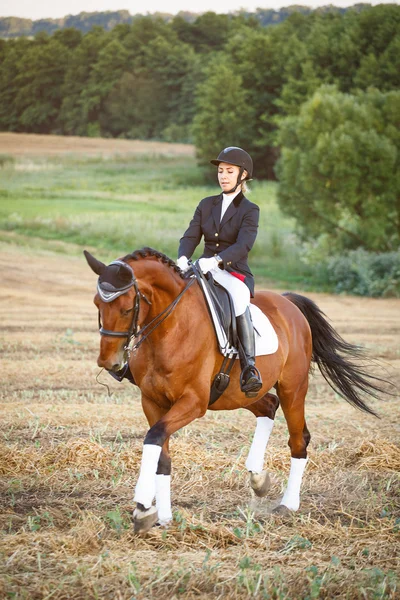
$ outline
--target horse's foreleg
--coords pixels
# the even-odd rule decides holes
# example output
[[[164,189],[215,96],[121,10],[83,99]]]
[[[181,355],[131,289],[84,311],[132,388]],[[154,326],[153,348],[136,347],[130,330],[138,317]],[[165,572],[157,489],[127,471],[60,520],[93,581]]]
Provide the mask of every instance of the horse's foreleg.
[[[278,390],[282,408],[287,422],[289,433],[289,446],[291,450],[291,464],[288,482],[280,504],[275,511],[280,513],[284,512],[288,509],[292,511],[297,511],[300,504],[300,492],[304,470],[308,461],[307,454],[307,447],[311,437],[307,428],[304,413],[304,402],[308,387],[308,378],[294,391],[281,385]]]
[[[275,414],[279,404],[278,398],[273,394],[267,393],[263,398],[251,405],[246,407],[249,410],[256,416],[256,428],[248,456],[246,462],[246,468],[251,473],[250,480],[250,484],[256,495],[262,497],[266,495],[270,487],[270,481],[268,473],[263,470],[264,460],[266,449],[273,427]]]
[[[171,459],[169,453],[169,437],[164,444],[160,456],[156,473],[156,506],[158,514],[158,523],[161,525],[165,525],[172,520],[171,495]]]
[[[170,491],[170,475],[163,473],[167,465],[166,452],[162,455],[162,450],[171,435],[206,412],[206,404],[203,408],[196,396],[185,394],[158,420],[151,426],[145,438],[144,443],[140,473],[136,486],[134,500],[137,504],[134,514],[135,532],[144,533],[150,529],[158,520],[157,508],[152,505],[157,489],[157,481],[159,488],[159,504],[162,503],[162,509],[169,521],[170,507],[170,502],[168,498]],[[154,420],[153,406],[150,399],[142,398],[142,403],[150,425]],[[168,476],[167,480],[160,479],[157,474],[163,477]]]
[[[171,461],[168,449],[169,437],[161,448],[158,446],[144,445],[140,475],[136,486],[134,499],[137,503],[134,515],[135,532],[140,533],[148,531],[154,524],[167,525],[172,519],[171,496]],[[156,471],[154,472],[155,461],[152,460],[152,451],[156,457],[158,455],[157,448],[161,450],[158,461]],[[154,495],[156,500],[156,506],[152,506]]]
[[[159,509],[162,516],[163,521],[167,522],[171,511],[170,500],[170,484],[171,462],[169,455],[168,444],[169,440],[166,440],[163,446],[159,445],[144,444],[143,448],[140,472],[136,486],[134,500],[138,504],[133,514],[134,520],[135,532],[139,533],[148,531],[159,519]],[[159,407],[152,399],[142,393],[142,406],[148,422],[151,428],[168,410]],[[153,506],[154,497],[156,497],[156,506]]]

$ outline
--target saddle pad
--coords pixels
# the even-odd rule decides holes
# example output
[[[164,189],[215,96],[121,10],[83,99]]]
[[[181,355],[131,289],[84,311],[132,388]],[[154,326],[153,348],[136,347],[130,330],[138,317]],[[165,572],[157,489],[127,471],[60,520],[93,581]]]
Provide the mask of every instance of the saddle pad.
[[[253,304],[250,304],[250,309],[253,323],[255,330],[255,340],[256,356],[276,353],[278,347],[278,337],[268,317],[263,313],[259,307]]]
[[[278,337],[267,316],[254,304],[250,304],[250,308],[253,325],[255,329],[255,344],[256,356],[276,353],[278,346]],[[229,344],[225,331],[222,327],[209,292],[202,278],[200,284],[203,290],[204,295],[209,307],[217,338],[221,354],[228,357],[232,353],[237,354],[236,358],[239,359],[238,350]]]

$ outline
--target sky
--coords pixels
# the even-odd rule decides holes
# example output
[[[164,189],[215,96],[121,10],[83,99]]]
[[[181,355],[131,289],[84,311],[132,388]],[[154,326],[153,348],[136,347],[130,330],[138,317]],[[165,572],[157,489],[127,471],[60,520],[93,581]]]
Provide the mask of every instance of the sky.
[[[39,0],[34,1],[30,0],[0,0],[0,17],[15,16],[34,20],[44,18],[59,18],[70,14],[74,15],[83,12],[110,11],[123,9],[127,10],[132,14],[143,14],[161,12],[175,14],[181,11],[200,13],[210,10],[219,13],[233,12],[242,9],[253,11],[257,8],[268,8],[277,9],[295,4],[314,8],[331,4],[338,7],[347,7],[356,4],[358,0],[296,0],[283,1],[279,0],[232,0],[147,0],[143,3],[132,0]],[[388,3],[399,4],[399,0],[390,0],[383,2],[376,0],[365,0],[365,2],[372,5]]]

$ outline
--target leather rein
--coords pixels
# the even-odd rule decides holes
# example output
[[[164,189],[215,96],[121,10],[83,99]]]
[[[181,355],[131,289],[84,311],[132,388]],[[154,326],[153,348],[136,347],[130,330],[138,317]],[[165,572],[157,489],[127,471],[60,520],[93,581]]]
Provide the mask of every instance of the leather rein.
[[[173,311],[184,294],[197,279],[193,276],[182,291],[178,295],[163,311],[158,314],[148,323],[143,327],[138,330],[138,323],[140,308],[140,303],[142,298],[149,306],[153,303],[139,290],[136,278],[133,276],[131,287],[135,287],[135,296],[132,321],[128,330],[123,332],[108,330],[103,327],[101,321],[100,310],[98,313],[99,333],[103,336],[126,338],[127,340],[124,346],[124,351],[129,353],[135,351],[149,336]],[[130,348],[131,339],[140,337],[142,338]],[[123,292],[128,293],[130,288]]]

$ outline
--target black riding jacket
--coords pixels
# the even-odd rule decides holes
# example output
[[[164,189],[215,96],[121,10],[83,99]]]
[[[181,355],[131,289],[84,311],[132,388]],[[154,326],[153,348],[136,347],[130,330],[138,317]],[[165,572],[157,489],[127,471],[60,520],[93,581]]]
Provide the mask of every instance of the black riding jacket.
[[[254,277],[248,265],[248,254],[254,244],[257,234],[259,218],[259,207],[250,201],[240,192],[230,204],[220,222],[223,194],[204,198],[198,205],[188,228],[180,240],[178,257],[184,256],[190,258],[204,235],[205,244],[202,257],[220,256],[223,262],[223,267],[229,272],[237,272],[245,276],[245,283],[249,288],[252,296],[254,296]]]

